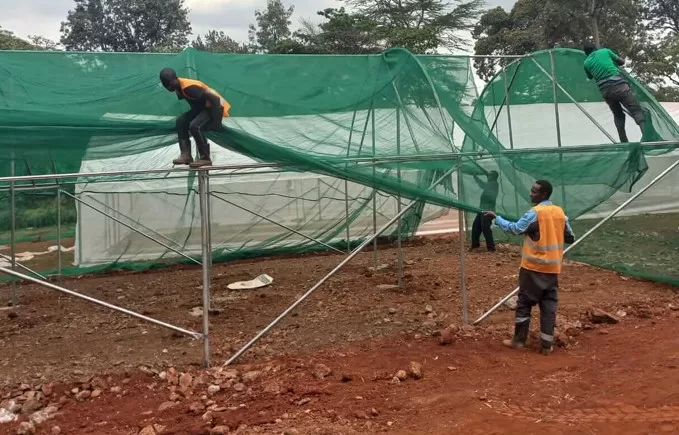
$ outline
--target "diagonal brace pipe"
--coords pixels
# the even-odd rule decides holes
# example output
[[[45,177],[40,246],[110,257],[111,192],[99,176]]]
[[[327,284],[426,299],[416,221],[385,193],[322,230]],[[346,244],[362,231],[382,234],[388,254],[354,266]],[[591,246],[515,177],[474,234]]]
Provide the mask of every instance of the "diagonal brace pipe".
[[[133,231],[145,237],[150,240],[155,242],[166,248],[199,265],[201,265],[201,262],[183,253],[160,241],[155,239],[147,234],[135,228],[112,215],[80,199],[66,191],[62,191],[62,192],[76,201],[98,212]]]
[[[330,272],[312,287],[308,290],[289,307],[232,356],[229,360],[224,363],[224,366],[231,364],[266,334],[276,325],[331,277],[335,274],[345,265],[355,257],[368,245],[381,234],[389,228],[402,216],[410,210],[418,201],[413,201],[399,212],[371,236],[367,238],[345,258]],[[453,167],[431,185],[430,190],[439,184],[452,174],[458,167]]]
[[[187,335],[196,339],[203,338],[203,334],[184,329],[143,315],[108,303],[53,284],[48,282],[39,280],[4,267],[0,267],[0,273],[4,273],[33,283],[41,286],[49,288],[104,307],[153,324]]]
[[[533,58],[530,58],[544,74],[569,98],[585,115],[593,124],[597,126],[602,133],[613,143],[617,143],[617,141],[594,119],[580,103],[575,100],[569,92],[565,90],[561,84],[547,71]]]
[[[305,238],[311,241],[313,241],[339,253],[344,254],[344,252],[334,247],[319,240],[306,235],[296,230],[285,225],[275,221],[252,210],[250,210],[235,203],[217,195],[216,193],[210,191],[210,195],[217,199],[229,204],[244,211],[252,214],[269,222],[273,224],[281,227],[287,230]]]

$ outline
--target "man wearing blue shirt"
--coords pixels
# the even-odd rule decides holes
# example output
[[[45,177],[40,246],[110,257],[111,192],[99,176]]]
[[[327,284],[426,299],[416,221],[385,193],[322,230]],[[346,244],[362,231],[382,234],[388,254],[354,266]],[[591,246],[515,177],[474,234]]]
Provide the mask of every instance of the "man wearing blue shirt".
[[[484,213],[496,221],[496,225],[504,231],[517,235],[524,235],[521,266],[519,273],[519,289],[515,319],[515,331],[512,339],[503,341],[504,345],[519,350],[525,346],[529,333],[532,307],[538,303],[540,310],[540,331],[542,353],[548,355],[553,350],[554,332],[558,302],[558,277],[561,271],[564,243],[573,243],[575,239],[573,231],[563,210],[549,201],[554,187],[546,180],[539,180],[531,187],[530,198],[534,206],[516,222],[509,221],[491,211]]]

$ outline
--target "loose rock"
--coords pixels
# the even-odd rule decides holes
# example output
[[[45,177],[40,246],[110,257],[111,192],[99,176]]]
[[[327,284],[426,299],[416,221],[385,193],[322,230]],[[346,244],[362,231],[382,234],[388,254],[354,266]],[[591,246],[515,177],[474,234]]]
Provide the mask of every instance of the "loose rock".
[[[616,316],[597,308],[593,308],[589,313],[590,318],[593,323],[598,324],[615,324],[619,323],[620,319]]]
[[[41,408],[41,404],[38,400],[34,399],[30,399],[25,402],[21,408],[21,412],[24,414],[28,414],[35,411],[39,410]]]
[[[181,388],[187,389],[191,386],[193,381],[193,377],[189,374],[188,373],[184,373],[180,376],[179,380],[179,384]]]
[[[115,387],[111,387],[110,390],[111,393],[117,394],[121,393],[122,389],[122,388],[118,386],[113,386]]]
[[[221,389],[219,385],[209,385],[207,389],[208,394],[211,395],[217,394]]]
[[[194,402],[189,405],[189,412],[193,414],[201,414],[204,410],[205,412],[205,405],[200,402]]]
[[[409,367],[408,374],[410,376],[414,379],[418,380],[422,378],[423,376],[423,369],[421,364],[417,362],[411,362]]]
[[[159,412],[162,412],[166,410],[174,407],[177,406],[177,403],[173,401],[168,401],[170,402],[165,402],[160,405],[158,409]]]
[[[36,433],[36,429],[33,423],[27,422],[22,422],[17,429],[16,434],[19,435],[31,435]]]
[[[163,425],[157,424],[153,424],[153,427],[155,431],[156,435],[161,435],[166,431],[167,427]]]
[[[156,435],[156,433],[152,425],[150,425],[145,427],[137,434],[140,435]]]
[[[389,308],[388,312],[392,315],[397,313],[397,310],[394,308]]]
[[[18,419],[17,415],[4,408],[0,408],[0,424],[3,424],[15,421]]]
[[[450,326],[447,328],[443,329],[439,338],[439,343],[442,345],[447,345],[452,343],[453,341],[453,332]]]
[[[179,381],[179,377],[176,371],[177,370],[173,368],[169,368],[166,373],[167,382],[174,385],[178,385]]]
[[[229,433],[229,427],[227,426],[219,425],[221,426],[216,426],[211,429],[210,431],[210,435],[225,435]]]
[[[76,396],[76,400],[81,401],[87,400],[87,399],[91,397],[91,391],[87,390],[82,390],[84,391],[80,391]]]
[[[51,430],[52,435],[59,435],[61,434],[61,430],[59,426],[53,426]]]
[[[234,391],[241,392],[245,390],[245,385],[242,383],[238,383],[233,386]]]
[[[51,416],[47,414],[44,410],[40,411],[36,411],[35,413],[31,414],[29,418],[30,422],[31,422],[36,425],[39,425],[43,423],[48,420]]]
[[[254,382],[256,380],[261,376],[262,372],[260,371],[251,371],[246,373],[245,373],[242,378],[243,383],[247,384],[250,383]]]
[[[316,364],[313,373],[315,378],[319,380],[323,380],[324,379],[331,374],[332,374],[332,369],[331,369],[327,366],[323,364]]]
[[[430,305],[426,305],[424,311],[427,315],[428,314],[433,312],[433,307]]]
[[[396,373],[395,377],[400,381],[404,381],[407,379],[408,375],[406,371],[404,370],[400,370]]]
[[[92,398],[96,398],[100,396],[102,394],[102,390],[98,389],[96,389],[92,391],[91,396]]]

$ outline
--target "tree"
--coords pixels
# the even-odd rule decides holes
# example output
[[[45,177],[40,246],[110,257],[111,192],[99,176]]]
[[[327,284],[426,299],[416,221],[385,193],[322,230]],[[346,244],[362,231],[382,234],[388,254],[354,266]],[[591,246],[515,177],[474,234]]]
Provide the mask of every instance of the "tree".
[[[239,43],[221,31],[210,30],[203,38],[199,35],[193,43],[193,47],[199,50],[218,53],[250,53],[250,48],[247,44]]]
[[[0,50],[34,50],[35,48],[31,43],[25,40],[18,37],[14,36],[13,32],[5,30],[0,27]]]
[[[364,23],[370,22],[374,23],[375,34],[384,47],[401,47],[416,53],[428,53],[442,47],[452,50],[462,48],[468,41],[460,35],[459,31],[472,29],[476,20],[482,12],[483,0],[472,0],[465,2],[458,0],[451,1],[445,0],[343,0],[346,4],[356,11],[354,16]]]
[[[624,55],[633,54],[639,27],[640,10],[634,0],[518,0],[510,12],[498,7],[490,10],[483,14],[473,32],[475,42],[475,55],[490,55],[527,54],[536,50],[552,48],[556,46],[580,48],[585,40],[592,39]],[[474,61],[480,77],[485,80],[490,80],[497,71],[497,66],[507,63],[496,59],[479,58]]]
[[[384,47],[380,45],[376,32],[377,23],[358,14],[348,14],[345,9],[328,8],[317,13],[328,21],[316,26],[308,21],[302,21],[303,28],[295,32],[296,39],[301,41],[302,47],[301,51],[309,53],[346,54],[355,54],[376,53],[382,51]]]
[[[256,25],[250,23],[249,30],[249,36],[251,45],[258,51],[268,52],[272,52],[276,51],[276,46],[290,39],[292,35],[290,28],[291,23],[290,18],[294,11],[294,5],[286,8],[281,0],[267,0],[267,5],[265,10],[255,10]]]
[[[653,90],[660,101],[679,101],[679,3],[675,0],[646,0],[643,8],[644,32],[640,40],[636,55],[633,59],[633,69]]]
[[[67,50],[136,52],[163,51],[170,49],[180,49],[188,45],[188,36],[191,32],[191,26],[188,20],[188,10],[184,4],[184,0],[75,0],[75,8],[69,11],[67,18],[61,25],[61,42]]]
[[[58,43],[52,40],[47,38],[40,35],[29,35],[29,38],[33,46],[38,50],[51,51],[59,50],[60,48]]]

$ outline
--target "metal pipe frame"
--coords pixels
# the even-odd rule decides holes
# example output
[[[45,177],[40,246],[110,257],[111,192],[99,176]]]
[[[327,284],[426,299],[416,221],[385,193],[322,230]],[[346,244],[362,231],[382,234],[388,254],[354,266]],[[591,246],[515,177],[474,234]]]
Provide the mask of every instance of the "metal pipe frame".
[[[510,148],[512,150],[514,149],[513,128],[512,124],[511,111],[510,86],[507,81],[507,75],[506,70],[503,66],[504,88],[504,97],[506,104],[507,115],[508,123],[508,132],[509,136]],[[517,214],[519,211],[519,206],[518,195],[516,187],[512,186],[514,191],[515,209]],[[512,83],[514,79],[518,70],[518,64],[513,76]],[[511,162],[511,166],[513,170],[515,170],[513,162]],[[498,119],[496,115],[496,123]]]
[[[19,267],[30,273],[31,273],[44,280],[47,280],[47,278],[39,273],[33,270],[17,261],[15,261],[14,264]],[[2,254],[0,254],[0,258],[2,258],[6,260],[12,261],[12,257]]]
[[[398,278],[397,284],[399,289],[403,288],[403,261],[402,238],[402,218],[399,216],[397,223],[397,256]],[[401,147],[401,133],[400,124],[401,112],[399,107],[396,108],[396,137],[397,155],[400,155]],[[402,198],[400,194],[397,197],[397,214],[400,215],[402,208]],[[397,163],[397,178],[400,184],[402,175],[401,172],[401,168],[399,163]]]
[[[409,211],[417,202],[413,201],[392,218],[374,234],[368,237],[346,257],[330,272],[308,290],[289,307],[268,325],[224,363],[224,366],[231,364],[283,319],[308,297],[351,260],[355,257],[377,237],[394,224],[401,216]],[[454,172],[455,168],[449,170],[440,178],[433,183],[430,189],[434,188]]]
[[[533,58],[531,59],[537,66],[554,84],[557,87],[587,116],[589,120],[593,122],[608,139],[613,143],[618,143],[582,106],[582,105],[575,100],[570,93],[563,88],[549,73]]]
[[[372,198],[372,203],[373,233],[377,232],[377,190],[373,187]],[[374,160],[376,157],[376,130],[375,114],[373,110],[373,115],[371,119],[371,124],[372,154]],[[373,256],[374,270],[376,274],[378,270],[377,257],[378,244],[377,246],[377,237],[375,237],[373,241]],[[375,182],[376,176],[376,167],[373,163],[372,167],[373,183]]]
[[[490,129],[491,133],[496,126],[501,113],[502,107],[509,104],[509,95],[508,91],[511,87],[518,73],[518,70],[521,64],[517,62],[517,66],[512,76],[511,81],[507,84],[507,76],[506,71],[507,67],[515,63],[514,61],[508,65],[502,67],[504,78],[505,86],[504,84],[505,90],[505,95],[500,105],[500,108],[496,115],[492,125],[491,125]]]
[[[60,280],[62,276],[62,253],[61,230],[61,220],[62,222],[61,213],[61,190],[59,186],[57,186],[57,249],[57,273]]]
[[[12,271],[16,272],[16,209],[15,186],[15,181],[10,181],[10,224],[11,256],[11,265]],[[18,298],[16,285],[16,281],[14,275],[11,283],[12,291],[12,308],[16,309],[18,302]],[[10,164],[10,173],[13,177],[15,174],[15,167],[14,154],[12,152]]]
[[[202,265],[203,283],[202,302],[203,300],[203,311],[202,315],[203,321],[203,335],[202,335],[204,347],[203,351],[204,355],[204,364],[205,368],[210,368],[210,351],[209,328],[210,292],[211,270],[212,261],[211,256],[212,251],[211,247],[209,186],[208,172],[203,171],[198,174],[200,211],[201,217]]]
[[[431,161],[454,161],[457,156],[482,158],[506,155],[520,155],[525,154],[548,153],[599,152],[603,150],[610,150],[612,145],[604,144],[597,145],[585,145],[556,148],[526,148],[509,150],[505,149],[495,152],[480,151],[468,152],[450,152],[415,155],[383,157],[376,159],[372,157],[344,159],[335,159],[334,163],[345,164],[353,163],[359,165],[388,164]],[[232,170],[293,167],[298,170],[311,169],[304,166],[286,163],[277,164],[271,163],[264,164],[230,165],[187,169],[183,167],[163,169],[157,169],[76,173],[32,175],[0,177],[0,182],[48,180],[89,177],[113,177],[129,175],[156,174],[163,174],[176,172]],[[656,149],[679,145],[679,141],[650,141],[639,143],[643,148]],[[108,180],[100,182],[126,182],[130,179]],[[629,144],[614,143],[612,146],[628,147]],[[77,183],[71,182],[63,184],[85,184],[93,181],[83,181]]]
[[[553,50],[550,50],[550,59],[552,74],[553,94],[556,126],[557,144],[558,149],[562,147],[562,141],[559,109],[558,96],[558,86],[557,88],[558,78],[556,72],[556,63]],[[563,182],[561,182],[561,190],[564,209],[567,210],[566,191]],[[563,155],[559,154],[559,168],[560,176],[563,176]]]
[[[201,265],[201,262],[181,252],[143,232],[135,228],[112,215],[80,199],[66,191],[61,192],[79,203],[84,205],[96,211],[120,224],[137,233],[148,239],[157,243],[169,250],[176,253],[181,256],[197,264]]]
[[[175,245],[181,249],[182,245],[166,236],[163,235],[139,222],[134,222],[142,228],[152,233],[156,236],[165,240],[170,243]],[[90,198],[91,200],[108,209],[113,211],[119,215],[131,221],[135,221],[130,217],[112,207],[102,202],[95,198]]]
[[[347,253],[351,253],[350,232],[350,225],[349,202],[349,197],[348,193],[349,189],[348,181],[346,178],[344,181],[345,192],[345,207],[346,229]],[[352,118],[347,147],[347,152],[346,157],[349,158],[350,154],[351,145],[353,134],[357,111],[355,109]]]
[[[464,220],[465,216],[464,211],[458,208],[460,256],[460,290],[462,310],[462,315],[463,325],[468,325],[468,297],[466,284],[465,267],[465,243],[466,237]],[[462,202],[462,189],[463,185],[462,176],[462,160],[459,156],[457,165],[458,175],[458,200]]]
[[[81,294],[46,281],[42,281],[32,277],[20,273],[4,267],[0,267],[0,273],[4,273],[19,279],[26,281],[67,294],[74,297],[81,299],[126,315],[160,326],[189,336],[195,339],[202,339],[202,334],[175,326],[149,317],[103,301]]]
[[[599,228],[625,208],[631,203],[663,178],[679,165],[679,160],[677,160],[657,176],[639,191],[624,202],[590,229],[573,243],[564,250],[563,254],[564,256],[578,245],[585,239],[592,234]],[[498,309],[510,299],[519,292],[519,287],[516,287],[514,290],[501,299],[487,311],[476,320],[473,324],[476,325],[480,323]]]
[[[219,196],[215,192],[210,192],[209,195],[228,204],[229,204],[244,211],[252,214],[271,223],[287,230],[307,239],[308,240],[313,241],[328,248],[329,249],[339,253],[343,254],[344,252],[326,243],[302,233],[281,223],[275,221],[252,210],[246,208],[224,198]]]

